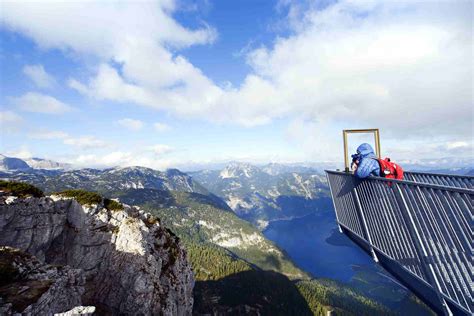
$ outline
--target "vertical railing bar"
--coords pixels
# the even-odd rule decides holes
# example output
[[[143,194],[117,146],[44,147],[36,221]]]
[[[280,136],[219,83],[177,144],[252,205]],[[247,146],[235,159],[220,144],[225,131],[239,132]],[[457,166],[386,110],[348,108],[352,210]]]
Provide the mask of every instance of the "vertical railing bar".
[[[344,203],[348,204],[347,210],[345,214],[346,215],[345,219],[348,224],[349,222],[349,227],[360,235],[360,233],[356,230],[357,226],[354,217],[354,206],[355,202],[353,200],[352,193],[348,194],[346,194],[344,198]],[[343,186],[347,186],[347,183],[350,179],[352,182],[352,179],[350,178],[346,178]]]
[[[442,184],[448,186],[456,186],[454,185],[453,185],[449,179],[443,176],[439,176],[439,178]]]
[[[404,243],[407,247],[409,251],[409,256],[410,256],[416,259],[418,263],[416,265],[419,274],[422,278],[427,279],[421,267],[421,262],[419,257],[414,247],[412,236],[409,234],[406,221],[402,215],[401,210],[396,199],[395,198],[393,186],[392,185],[390,193],[388,196],[392,206],[396,207],[397,211],[394,215],[396,219],[400,224],[399,226],[401,230],[401,238],[405,241]]]
[[[409,205],[409,209],[413,210],[412,214],[418,225],[417,228],[422,232],[421,236],[424,237],[423,244],[426,248],[429,255],[432,255],[433,251],[431,250],[432,246],[429,241],[429,237],[430,235],[429,230],[427,227],[426,221],[423,215],[430,211],[429,205],[425,205],[422,212],[421,206],[422,204],[416,190],[413,193],[411,186],[404,191],[407,197],[407,201],[406,201]],[[444,285],[444,283],[441,284]]]
[[[466,207],[461,208],[467,211],[462,211],[461,216],[465,226],[469,232],[472,237],[474,234],[470,222],[471,224],[474,220],[474,216],[472,212],[473,208],[473,204],[472,202],[473,198],[468,196],[467,194],[460,194],[456,195],[458,201],[461,200],[462,202]],[[470,248],[472,252],[472,247],[470,247]]]
[[[377,209],[375,209],[375,204],[373,210],[373,216],[378,223],[379,231],[386,232],[389,227],[388,223],[385,219],[386,211],[383,206],[380,195],[379,197],[376,190],[377,181],[368,181],[366,189],[368,194],[369,198],[375,202]],[[393,244],[391,236],[387,236],[387,234],[381,233],[384,239],[387,249],[384,251],[388,254],[393,258],[397,257],[396,256],[396,252],[394,242]]]
[[[349,204],[351,206],[347,208],[349,211],[346,215],[346,220],[350,223],[350,227],[353,231],[357,232],[356,227],[357,227],[356,223],[356,219],[354,217],[354,205],[355,203],[352,194],[352,190],[351,188],[350,194],[346,194],[345,197],[345,202]],[[344,185],[346,186],[349,181],[351,182],[351,187],[353,187],[352,181],[353,182],[352,178],[347,177]]]
[[[397,218],[394,204],[389,204],[388,201],[390,201],[389,193],[393,194],[393,186],[385,187],[384,188],[387,206],[390,210],[389,215],[392,222],[397,232],[396,235],[397,241],[402,251],[402,255],[406,258],[413,258],[413,260],[418,260],[415,255],[410,248],[411,246],[411,242],[404,242],[401,236],[404,236],[403,225]],[[416,271],[418,265],[413,262],[411,265],[413,270]],[[419,271],[416,272],[419,274]],[[408,241],[408,239],[405,240]]]
[[[428,232],[432,232],[436,235],[430,235],[437,238],[432,243],[434,257],[438,260],[435,262],[435,266],[439,271],[439,275],[444,277],[439,279],[446,285],[446,290],[448,295],[460,303],[458,292],[459,285],[452,270],[452,262],[449,256],[449,249],[448,240],[450,240],[449,233],[444,226],[444,234],[437,222],[443,221],[439,216],[439,213],[444,211],[444,207],[436,193],[436,191],[428,187],[425,191],[424,195],[431,197],[428,201],[431,201],[430,211],[427,211],[430,228],[428,228]],[[451,241],[451,246],[455,246],[454,245]]]
[[[367,227],[367,229],[370,233],[372,238],[372,246],[375,246],[383,250],[383,247],[380,243],[380,237],[377,229],[377,225],[374,225],[372,218],[370,215],[370,206],[368,198],[365,191],[365,185],[366,181],[361,181],[357,187],[358,191],[358,197],[361,204],[361,207],[364,211],[364,215]]]
[[[354,186],[354,190],[353,190],[356,200],[356,206],[358,209],[361,222],[361,225],[365,231],[366,239],[369,243],[372,255],[373,258],[375,262],[378,262],[378,259],[373,248],[373,244],[372,240],[371,235],[368,230],[364,214],[362,210],[356,186]]]
[[[329,185],[331,195],[334,209],[335,209],[336,219],[338,226],[339,231],[342,233],[342,230],[339,224],[338,212],[336,206],[336,202],[335,204],[336,197],[333,193],[332,187],[331,186],[331,182],[329,178],[330,177],[329,173],[326,173],[326,177]]]
[[[376,196],[374,191],[371,187],[373,183],[368,181],[365,187],[366,192],[371,211],[371,216],[373,220],[374,225],[378,233],[380,239],[380,243],[384,246],[382,248],[384,252],[388,254],[392,257],[394,256],[394,251],[392,248],[390,237],[385,234],[386,230],[386,223],[383,219],[383,209],[380,204],[380,199]],[[370,201],[374,201],[376,203],[370,203]]]
[[[364,204],[365,210],[364,214],[366,219],[368,229],[371,233],[373,245],[381,249],[386,253],[389,253],[386,248],[385,243],[381,235],[380,228],[373,215],[374,212],[371,204],[369,195],[367,194],[366,185],[369,181],[362,181],[359,186],[360,190],[360,197]],[[374,199],[371,200],[374,201]]]
[[[363,229],[360,223],[360,221],[358,217],[357,206],[356,208],[356,203],[351,195],[353,202],[351,206],[352,211],[350,215],[351,215],[352,221],[354,225],[355,228],[357,228],[358,233],[360,237],[365,238],[364,236]]]
[[[337,203],[338,201],[338,206],[340,207],[340,211],[338,212],[338,216],[340,216],[340,220],[343,221],[341,222],[347,225],[346,217],[347,209],[346,201],[344,196],[340,196],[342,197],[338,197]],[[342,177],[339,176],[335,178],[335,180],[337,183],[339,188],[338,193],[339,194],[343,187]]]
[[[463,300],[465,304],[462,305],[469,307],[469,301],[473,299],[469,289],[470,285],[468,280],[464,278],[462,271],[465,271],[464,263],[457,251],[451,251],[449,256],[447,256],[447,259],[454,263],[452,265],[450,268],[453,272],[454,277],[453,278],[457,283],[459,287],[459,291],[458,291]]]
[[[419,211],[414,213],[419,215],[419,223],[426,241],[426,246],[429,251],[432,258],[437,258],[437,262],[434,263],[433,268],[437,271],[437,275],[443,274],[443,267],[441,262],[439,258],[440,254],[436,243],[439,237],[436,233],[436,226],[431,220],[430,216],[436,207],[432,208],[433,204],[428,202],[430,201],[426,198],[428,197],[432,200],[432,198],[428,191],[424,190],[420,190],[419,187],[415,190],[414,195],[418,197],[418,202],[416,199],[413,206]],[[448,278],[440,278],[440,283],[442,287],[440,292],[446,292],[448,295],[452,293],[452,289],[448,286],[450,282],[444,282],[450,279]],[[423,211],[420,209],[420,205],[424,205]],[[435,235],[431,234],[435,232]]]
[[[450,219],[451,223],[457,227],[456,232],[456,238],[459,244],[459,248],[463,251],[467,251],[470,245],[468,236],[466,236],[466,231],[462,221],[460,221],[462,211],[460,206],[458,202],[454,196],[460,193],[454,193],[452,196],[449,192],[445,192],[446,199],[447,199],[450,205],[452,205],[452,213],[447,214]],[[471,238],[472,241],[472,235]]]
[[[347,197],[350,198],[353,203],[352,208],[354,211],[352,214],[354,222],[359,228],[360,226],[360,231],[361,235],[359,235],[367,241],[367,239],[366,235],[362,226],[358,207],[354,192],[352,191],[355,189],[352,189],[351,192],[351,194]],[[352,187],[354,188],[355,184],[354,183],[354,178],[351,178],[352,183]]]
[[[393,225],[397,232],[396,235],[397,243],[401,252],[402,256],[407,259],[411,258],[413,259],[408,262],[412,262],[407,266],[416,274],[422,276],[421,272],[418,268],[418,264],[415,262],[419,260],[416,256],[411,249],[411,239],[407,238],[403,229],[403,225],[397,217],[395,209],[394,203],[389,204],[388,201],[390,201],[390,196],[389,192],[393,195],[393,188],[391,185],[383,187],[385,193],[387,206],[391,210],[387,213],[389,214],[389,219],[394,223]],[[405,237],[405,240],[402,238]],[[396,224],[398,221],[398,225]]]
[[[342,211],[337,215],[340,216],[340,220],[343,224],[348,226],[350,227],[348,218],[348,214],[349,210],[347,202],[347,197],[345,196],[341,196],[338,201]],[[347,180],[342,178],[343,177],[338,177],[337,182],[338,180],[339,188],[338,194],[340,194],[340,191],[345,187],[345,183],[343,183]]]
[[[348,198],[349,200],[349,195],[347,194],[341,197],[341,203],[344,205],[343,222],[346,225],[350,228],[353,229],[351,222],[351,212],[352,206],[355,202],[349,203]],[[349,179],[348,177],[340,177],[339,182],[340,188],[346,187],[347,183]],[[349,194],[352,195],[352,193]]]
[[[392,238],[392,242],[394,250],[394,258],[398,259],[399,258],[403,257],[403,251],[401,248],[401,244],[398,237],[398,233],[395,232],[396,229],[393,221],[391,217],[391,211],[386,202],[386,197],[384,193],[384,188],[380,186],[380,182],[374,182],[374,187],[377,193],[380,198],[380,202],[384,211],[383,213],[386,215],[386,221]]]
[[[431,189],[430,191],[436,200],[438,205],[441,206],[436,210],[439,210],[440,220],[447,225],[444,225],[445,233],[448,237],[452,244],[451,246],[446,244],[445,245],[446,248],[443,254],[443,258],[446,262],[446,265],[456,293],[456,296],[461,296],[466,304],[467,304],[464,293],[466,288],[466,284],[464,278],[460,277],[459,268],[460,261],[457,255],[457,251],[452,251],[452,249],[456,249],[455,245],[456,245],[454,237],[458,238],[457,237],[457,233],[453,226],[451,219],[446,212],[447,208],[449,208],[451,212],[453,210],[447,202],[447,194],[442,194],[439,190],[435,190]]]
[[[474,187],[474,180],[469,179],[465,179],[466,187],[470,189],[473,189]]]
[[[424,263],[425,259],[424,258],[428,257],[428,253],[424,245],[413,216],[410,211],[407,204],[402,191],[400,183],[394,183],[400,195],[401,202],[405,210],[414,233],[416,243],[418,246],[421,253],[420,259],[422,260],[422,266],[426,266],[428,270],[426,274],[429,279],[431,279],[431,283],[435,288],[438,294],[438,297],[442,305],[445,309],[445,313],[449,315],[453,315],[446,303],[441,293],[441,288],[438,280],[431,264],[429,263]]]
[[[462,184],[456,181],[456,179],[448,177],[445,177],[448,183],[451,183],[448,185],[455,187],[459,187],[461,186],[462,188]]]

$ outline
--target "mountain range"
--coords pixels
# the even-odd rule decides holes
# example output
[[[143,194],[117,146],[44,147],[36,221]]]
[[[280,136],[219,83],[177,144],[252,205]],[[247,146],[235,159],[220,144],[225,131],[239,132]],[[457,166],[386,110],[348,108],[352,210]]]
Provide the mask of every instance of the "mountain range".
[[[64,170],[71,169],[72,165],[65,163],[61,163],[47,159],[35,158],[19,159],[21,158],[8,157],[4,155],[0,154],[0,171],[21,171],[33,169],[52,170]]]
[[[390,308],[369,298],[361,291],[342,283],[315,279],[296,265],[285,250],[266,238],[262,231],[272,221],[296,219],[321,212],[331,212],[332,206],[325,176],[314,168],[272,164],[261,166],[234,162],[219,170],[205,170],[187,173],[174,169],[159,171],[143,167],[68,170],[64,169],[34,169],[27,162],[3,156],[0,179],[28,182],[49,193],[73,189],[80,189],[97,192],[108,198],[115,198],[123,203],[135,206],[157,218],[184,242],[196,278],[194,314],[219,314],[253,312],[257,314],[274,314],[278,312],[323,315],[329,310],[345,314],[390,314]]]
[[[233,162],[221,170],[207,170],[189,173],[193,178],[214,194],[222,198],[238,216],[252,223],[261,229],[265,228],[269,221],[284,219],[307,215],[311,213],[330,208],[331,202],[326,176],[314,169],[305,167],[291,168],[282,165],[272,164],[260,167],[245,163],[239,163]]]

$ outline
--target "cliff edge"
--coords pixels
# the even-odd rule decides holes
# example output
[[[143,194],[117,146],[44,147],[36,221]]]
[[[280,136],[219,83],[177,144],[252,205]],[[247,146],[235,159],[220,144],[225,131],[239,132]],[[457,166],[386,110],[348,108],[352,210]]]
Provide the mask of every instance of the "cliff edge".
[[[101,314],[141,314],[188,315],[192,314],[194,278],[185,251],[178,238],[170,231],[160,225],[159,220],[137,208],[124,205],[110,210],[102,202],[95,205],[82,205],[74,199],[55,195],[47,197],[16,197],[0,191],[0,247],[0,272],[2,276],[0,287],[0,312],[6,313],[25,312],[40,312],[46,314],[65,312],[79,306],[92,306]],[[32,289],[32,283],[42,287],[34,296],[17,301]]]

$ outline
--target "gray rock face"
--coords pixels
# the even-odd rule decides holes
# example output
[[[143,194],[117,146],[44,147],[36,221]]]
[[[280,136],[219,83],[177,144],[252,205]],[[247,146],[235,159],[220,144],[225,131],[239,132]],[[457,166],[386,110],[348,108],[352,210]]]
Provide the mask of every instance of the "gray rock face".
[[[119,314],[142,314],[189,315],[192,311],[194,278],[184,250],[177,237],[158,223],[154,218],[132,207],[125,206],[124,210],[112,211],[100,206],[84,207],[74,200],[54,197],[17,199],[0,197],[0,244],[17,248],[35,256],[42,262],[79,269],[83,272],[86,280],[81,302],[75,305],[95,306],[98,312]],[[75,306],[69,306],[52,312],[64,312]]]
[[[21,311],[27,315],[44,315],[51,314],[51,311],[59,311],[73,307],[81,303],[81,298],[85,290],[85,279],[83,271],[79,269],[73,269],[67,266],[63,267],[54,266],[42,263],[32,256],[17,249],[6,247],[0,247],[0,261],[2,281],[1,279],[0,295],[3,301],[0,302],[0,315],[7,315]]]

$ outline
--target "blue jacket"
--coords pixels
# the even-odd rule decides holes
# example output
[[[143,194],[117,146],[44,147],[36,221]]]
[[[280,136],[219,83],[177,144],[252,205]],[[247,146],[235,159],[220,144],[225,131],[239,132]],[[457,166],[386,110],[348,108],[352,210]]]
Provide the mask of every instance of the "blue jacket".
[[[365,178],[371,175],[378,176],[380,175],[380,167],[378,161],[375,159],[377,158],[372,147],[368,143],[363,143],[357,148],[357,152],[361,157],[357,168],[355,172],[355,176],[359,178]]]

